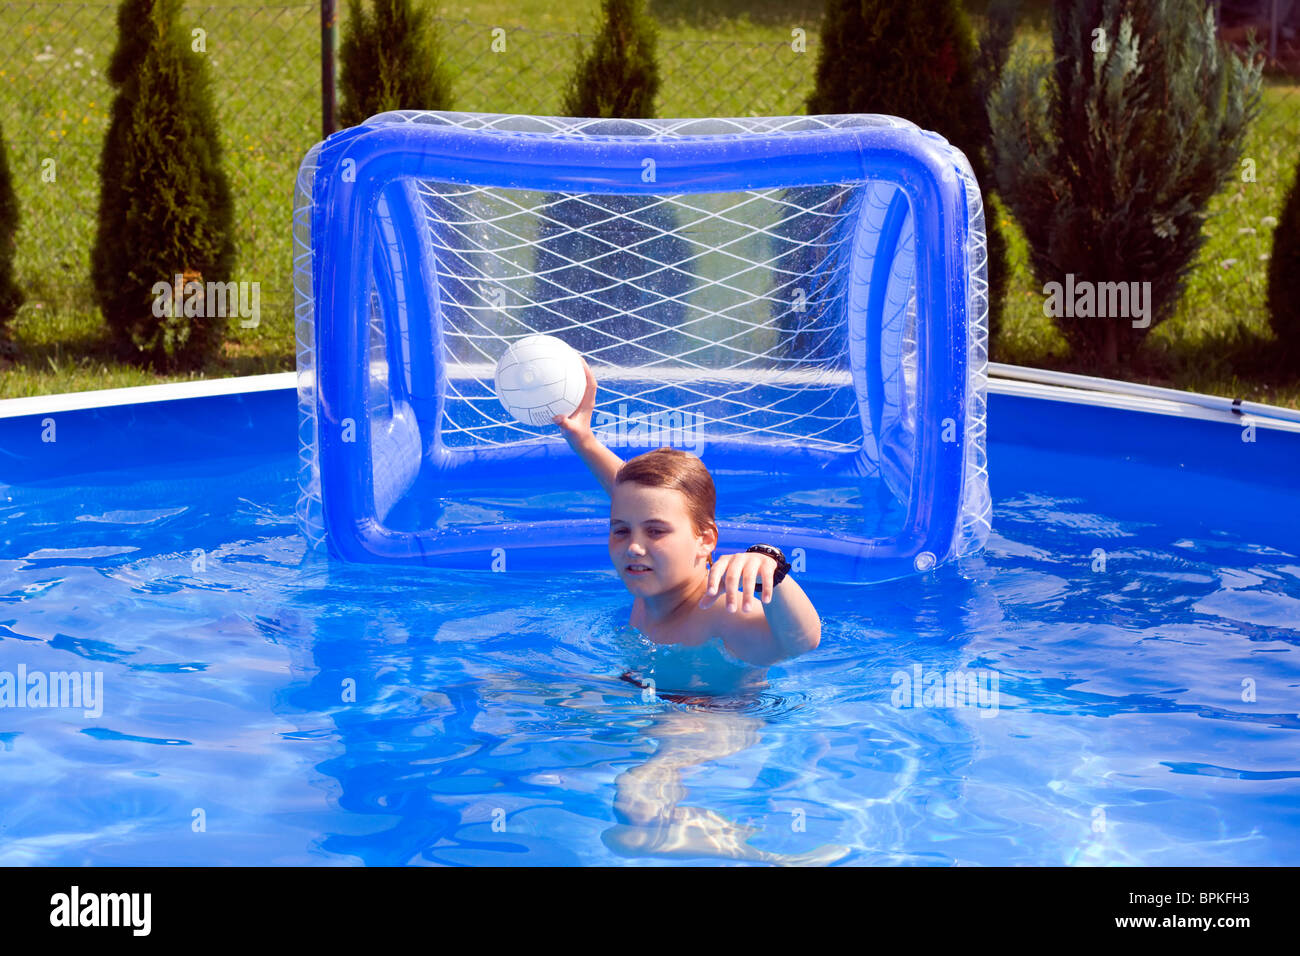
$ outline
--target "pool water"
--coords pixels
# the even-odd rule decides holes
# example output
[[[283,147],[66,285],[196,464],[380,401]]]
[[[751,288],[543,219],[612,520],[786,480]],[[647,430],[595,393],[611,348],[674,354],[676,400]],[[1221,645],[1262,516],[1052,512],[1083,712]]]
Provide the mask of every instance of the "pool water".
[[[989,447],[995,530],[984,553],[909,579],[861,587],[803,582],[824,621],[820,648],[770,670],[762,693],[705,707],[659,700],[620,678],[618,634],[632,598],[609,572],[499,573],[350,565],[307,554],[292,519],[297,490],[295,450],[0,483],[0,671],[101,673],[103,708],[0,708],[0,864],[639,865],[811,863],[941,865],[1294,865],[1300,862],[1300,529],[1295,486],[1178,466],[997,440]],[[974,674],[986,695],[971,702],[907,694],[905,679],[947,680]],[[560,503],[569,489],[540,486],[534,494]],[[799,501],[800,520],[815,520],[815,502]],[[727,511],[728,486],[720,479],[720,517]]]

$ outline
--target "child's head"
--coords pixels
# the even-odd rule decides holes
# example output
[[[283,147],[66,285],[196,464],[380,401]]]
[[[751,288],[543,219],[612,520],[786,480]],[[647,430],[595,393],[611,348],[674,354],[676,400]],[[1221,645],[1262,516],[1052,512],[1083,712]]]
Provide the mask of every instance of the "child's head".
[[[659,593],[697,575],[708,566],[719,535],[715,517],[716,493],[712,477],[697,456],[669,447],[662,447],[626,461],[617,472],[611,499],[610,557],[626,586],[637,594]],[[648,573],[635,573],[628,568],[635,564],[649,568]]]

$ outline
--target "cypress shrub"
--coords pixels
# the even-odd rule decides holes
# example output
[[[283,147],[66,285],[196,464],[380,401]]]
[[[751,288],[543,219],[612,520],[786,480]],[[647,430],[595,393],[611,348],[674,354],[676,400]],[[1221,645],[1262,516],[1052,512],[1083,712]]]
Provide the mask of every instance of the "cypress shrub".
[[[991,136],[991,128],[988,121],[987,103],[997,86],[1010,54],[1022,8],[1021,0],[991,0],[985,12],[986,26],[980,37],[975,66],[976,83],[981,102],[986,106],[979,119],[985,125],[986,147]]]
[[[529,324],[539,331],[566,331],[565,340],[584,353],[598,352],[602,360],[635,366],[655,362],[665,355],[680,354],[684,338],[680,331],[686,306],[667,297],[685,295],[694,283],[687,270],[692,246],[673,233],[678,221],[673,206],[655,195],[587,195],[581,199],[557,193],[549,198],[539,227],[534,302],[560,302],[550,307],[534,306]],[[652,117],[660,80],[655,56],[656,30],[642,0],[602,0],[603,22],[590,50],[580,59],[564,93],[564,114],[577,117],[638,119]]]
[[[645,8],[644,0],[602,0],[602,24],[590,51],[582,57],[565,90],[562,115],[577,117],[645,118],[654,116],[654,103],[660,84],[656,55],[657,31]]]
[[[809,114],[878,113],[899,116],[942,135],[967,156],[982,192],[986,221],[989,293],[989,334],[992,341],[999,332],[1008,273],[1005,239],[989,199],[994,181],[988,151],[991,137],[985,105],[985,90],[992,85],[1005,63],[1018,5],[1000,1],[990,5],[989,28],[977,49],[974,33],[959,0],[901,4],[888,0],[828,0],[822,27],[815,88],[806,105]],[[816,272],[814,264],[808,263],[805,272]]]
[[[339,60],[340,105],[339,122],[342,127],[359,125],[372,115],[391,110],[447,110],[451,104],[451,83],[439,54],[438,36],[428,9],[414,5],[413,0],[373,0],[369,14],[359,0],[348,0],[348,22],[340,43]]]
[[[1300,164],[1298,164],[1295,177],[1288,192],[1274,233],[1271,257],[1269,262],[1267,299],[1271,327],[1279,342],[1281,358],[1285,361],[1290,372],[1294,375],[1300,362]]]
[[[16,246],[16,237],[21,220],[20,209],[13,186],[3,132],[0,128],[0,355],[11,354],[16,351],[10,337],[9,324],[24,300],[24,296],[16,284],[14,272],[14,257]]]
[[[1108,286],[1149,293],[1145,317],[1131,306],[1125,315],[1094,318],[1098,304],[1080,297],[1077,309],[1065,302],[1053,320],[1070,346],[1073,358],[1085,367],[1112,370],[1132,359],[1145,336],[1173,313],[1203,240],[1202,228],[1208,201],[1237,169],[1245,131],[1259,108],[1260,65],[1239,57],[1217,41],[1212,7],[1201,0],[1064,0],[1052,9],[1054,63],[1021,62],[1006,70],[990,105],[998,189],[1027,234],[1031,266],[1038,281],[1067,289],[1083,280],[1094,294],[1106,283],[1151,283],[1147,286]]]
[[[227,317],[201,315],[156,315],[156,283],[173,284],[176,274],[201,282],[227,282],[234,264],[233,209],[228,181],[223,168],[206,62],[190,48],[190,33],[179,24],[180,0],[123,0],[118,11],[119,42],[108,67],[108,78],[117,91],[101,156],[101,190],[97,229],[91,264],[96,297],[120,356],[166,370],[198,368],[217,354],[224,339]]]

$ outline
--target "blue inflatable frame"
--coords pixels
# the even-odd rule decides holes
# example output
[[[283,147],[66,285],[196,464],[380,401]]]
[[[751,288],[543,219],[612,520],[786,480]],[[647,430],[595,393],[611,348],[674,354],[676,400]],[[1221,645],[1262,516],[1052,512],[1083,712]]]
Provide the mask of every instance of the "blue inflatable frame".
[[[866,264],[873,272],[849,277],[849,321],[868,343],[859,394],[880,393],[880,321],[892,257],[907,220],[915,232],[917,404],[912,487],[901,532],[893,538],[832,538],[799,528],[723,527],[723,542],[751,543],[756,532],[821,556],[810,576],[852,581],[886,580],[981,548],[990,528],[984,444],[985,315],[971,316],[974,279],[984,283],[984,262],[972,263],[972,248],[984,249],[982,204],[966,158],[939,136],[892,117],[859,117],[867,123],[802,131],[678,137],[505,133],[449,123],[411,123],[412,113],[384,114],[333,136],[310,151],[299,174],[298,236],[309,227],[310,289],[299,281],[301,487],[299,525],[314,544],[327,540],[332,554],[347,560],[484,568],[496,548],[546,548],[539,568],[584,553],[586,565],[607,535],[607,521],[588,519],[401,533],[386,527],[376,508],[368,393],[370,279],[390,301],[403,289],[404,321],[386,340],[391,368],[410,363],[410,390],[402,374],[388,376],[395,405],[409,403],[420,423],[420,456],[434,467],[446,467],[429,424],[438,420],[444,388],[438,316],[439,296],[430,250],[402,184],[414,180],[553,192],[647,195],[734,191],[875,181],[898,187],[875,240],[875,256],[851,256],[854,270]],[[562,442],[511,453],[542,457],[572,454]],[[392,229],[408,239],[378,244],[381,202]],[[869,401],[866,414],[879,429],[879,403]],[[642,176],[650,159],[658,172],[652,183]],[[792,458],[827,467],[791,448]],[[491,114],[428,114],[449,117]]]

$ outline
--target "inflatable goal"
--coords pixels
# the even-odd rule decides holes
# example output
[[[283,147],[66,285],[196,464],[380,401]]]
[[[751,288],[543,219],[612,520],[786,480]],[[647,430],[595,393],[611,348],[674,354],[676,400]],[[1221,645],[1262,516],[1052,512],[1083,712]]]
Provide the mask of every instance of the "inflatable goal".
[[[987,290],[984,221],[980,193],[965,156],[938,135],[899,118],[877,115],[625,120],[407,111],[380,114],[311,148],[299,171],[293,220],[299,399],[299,526],[309,543],[345,560],[467,568],[608,569],[608,500],[553,424],[533,427],[513,419],[493,394],[495,362],[510,343],[535,332],[559,337],[582,353],[599,381],[596,432],[623,460],[664,444],[697,453],[715,477],[722,554],[762,540],[780,545],[808,580],[873,581],[899,577],[981,549],[991,528],[985,440]]]

